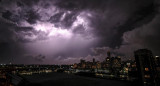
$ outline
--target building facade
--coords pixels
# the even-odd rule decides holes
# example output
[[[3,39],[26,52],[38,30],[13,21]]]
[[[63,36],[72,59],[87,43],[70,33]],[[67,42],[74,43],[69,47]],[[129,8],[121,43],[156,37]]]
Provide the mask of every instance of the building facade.
[[[157,86],[156,77],[156,72],[155,63],[152,52],[150,50],[146,49],[140,49],[134,52],[137,68],[138,70],[138,75],[141,86]]]

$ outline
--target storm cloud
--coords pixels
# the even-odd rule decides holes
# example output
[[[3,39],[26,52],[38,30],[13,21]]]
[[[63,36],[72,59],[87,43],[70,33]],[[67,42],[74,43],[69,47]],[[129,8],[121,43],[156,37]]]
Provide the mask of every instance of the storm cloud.
[[[67,64],[76,62],[80,59],[88,59],[95,58],[102,61],[106,57],[106,53],[109,49],[115,55],[119,55],[128,56],[128,58],[133,57],[133,51],[140,48],[148,48],[152,50],[154,54],[158,55],[160,54],[158,46],[159,42],[158,38],[160,37],[159,32],[159,9],[159,1],[155,0],[91,0],[29,0],[1,0],[0,3],[0,63],[6,63],[11,61],[14,63],[23,63],[23,60],[28,61],[25,63],[33,63],[60,64],[67,63]],[[36,57],[33,59],[27,59],[25,55],[33,55]],[[42,55],[37,58],[38,55]],[[44,56],[46,58],[40,58]]]

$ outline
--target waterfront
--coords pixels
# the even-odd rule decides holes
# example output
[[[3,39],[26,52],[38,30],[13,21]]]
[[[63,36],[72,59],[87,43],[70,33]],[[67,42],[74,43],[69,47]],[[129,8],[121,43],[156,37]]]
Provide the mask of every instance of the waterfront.
[[[24,77],[27,83],[20,85],[23,86],[37,86],[35,85],[44,86],[54,86],[52,85],[57,86],[118,86],[116,85],[121,86],[133,86],[133,82],[121,81],[113,80],[109,80],[105,79],[95,78],[80,76],[75,75],[71,74],[61,73],[57,73],[53,72],[55,73],[41,74],[25,75],[23,75],[23,79]]]

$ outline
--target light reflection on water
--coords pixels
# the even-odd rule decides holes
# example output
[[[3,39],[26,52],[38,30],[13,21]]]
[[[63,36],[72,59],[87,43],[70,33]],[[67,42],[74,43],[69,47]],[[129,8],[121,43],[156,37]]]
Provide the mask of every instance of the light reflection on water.
[[[31,75],[36,74],[49,73],[54,72],[51,70],[40,70],[38,71],[22,71],[18,73],[21,75]]]

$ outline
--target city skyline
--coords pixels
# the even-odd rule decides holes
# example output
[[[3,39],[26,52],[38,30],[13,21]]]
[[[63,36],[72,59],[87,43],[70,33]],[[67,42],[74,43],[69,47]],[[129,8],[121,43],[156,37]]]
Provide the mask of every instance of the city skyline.
[[[94,57],[92,61],[88,61],[81,59],[79,63],[75,63],[70,65],[57,65],[31,64],[28,65],[24,64],[1,64],[0,67],[0,78],[1,80],[0,85],[5,86],[30,86],[34,85],[51,86],[49,85],[65,86],[65,84],[69,84],[74,86],[74,84],[80,84],[80,82],[88,86],[92,86],[91,84],[93,83],[95,79],[99,81],[102,81],[103,84],[111,84],[110,82],[104,83],[109,80],[114,82],[116,83],[111,85],[114,86],[119,85],[118,83],[124,84],[121,86],[128,86],[129,84],[132,86],[138,85],[145,86],[159,86],[160,72],[160,57],[158,56],[153,56],[152,51],[151,51],[147,49],[139,49],[134,52],[135,58],[135,60],[130,60],[122,61],[120,57],[112,57],[111,53],[107,51],[107,56],[104,61],[101,62],[94,59]],[[92,79],[92,80],[89,85],[85,82],[87,77],[87,79]],[[78,82],[76,83],[71,79],[75,76],[74,80]],[[97,83],[98,86],[100,85],[105,86],[98,82]],[[36,77],[44,77],[42,78],[36,79],[38,78]],[[81,78],[81,80],[75,80],[79,78]],[[48,82],[49,83],[44,83],[44,82]],[[65,79],[64,81],[61,79]]]
[[[146,48],[152,51],[154,56],[160,56],[160,39],[159,41],[160,33],[159,27],[160,17],[160,2],[157,0],[93,0],[42,0],[0,0],[0,64],[10,64],[8,63],[17,64],[71,64],[79,62],[81,58],[90,62],[94,57],[96,61],[104,61],[107,56],[107,52],[110,51],[114,58],[116,56],[121,56],[121,59],[134,59],[134,50]]]

